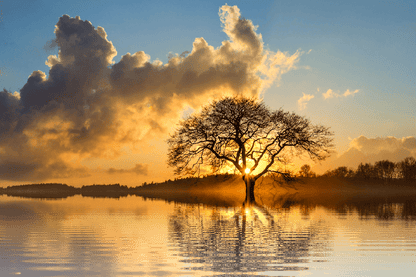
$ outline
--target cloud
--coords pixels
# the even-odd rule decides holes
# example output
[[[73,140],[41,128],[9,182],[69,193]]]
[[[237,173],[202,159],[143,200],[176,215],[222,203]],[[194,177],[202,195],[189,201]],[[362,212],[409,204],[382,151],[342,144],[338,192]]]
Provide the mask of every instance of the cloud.
[[[327,92],[322,94],[325,100],[326,99],[335,97],[339,97],[339,95],[335,93],[330,89],[328,89]]]
[[[121,169],[109,168],[106,172],[109,174],[119,174],[130,173],[134,173],[138,175],[147,175],[149,170],[148,169],[148,165],[146,164],[136,164],[136,166],[132,168],[128,169]]]
[[[46,52],[51,51],[58,47],[57,41],[54,39],[47,41],[43,48]]]
[[[50,55],[45,63],[50,67],[48,74],[35,70],[17,95],[3,89],[0,93],[0,166],[5,174],[0,174],[0,179],[15,180],[41,180],[54,177],[86,176],[88,168],[79,166],[80,162],[89,157],[112,159],[122,154],[122,148],[140,149],[141,141],[166,135],[178,121],[186,109],[197,109],[211,99],[226,95],[240,94],[259,96],[270,86],[280,80],[282,74],[295,69],[302,52],[298,51],[291,55],[286,52],[265,50],[261,35],[251,21],[243,18],[237,6],[224,5],[218,10],[223,29],[229,38],[218,47],[212,47],[203,37],[195,38],[190,53],[172,54],[166,64],[156,60],[152,61],[150,56],[142,51],[127,53],[116,63],[113,59],[118,53],[102,27],[94,27],[92,23],[79,17],[61,16],[55,28],[55,38],[45,44],[47,49],[58,47],[58,55]],[[138,166],[135,172],[147,172]]]
[[[357,168],[360,163],[373,163],[383,160],[389,160],[395,162],[402,161],[404,158],[412,156],[416,158],[416,138],[412,136],[400,138],[388,137],[368,138],[364,136],[360,136],[351,140],[350,142],[349,149],[337,157],[335,156],[324,163],[316,167],[317,170],[322,171],[329,169],[334,169],[340,166],[345,166],[353,168]]]
[[[337,93],[332,90],[333,89],[328,89],[327,92],[323,93],[322,94],[324,98],[324,99],[335,98],[342,97],[346,97],[352,95],[353,95],[359,92],[359,90],[357,89],[353,91],[351,91],[348,89],[342,94]]]
[[[354,139],[350,142],[350,148],[354,148],[362,152],[367,155],[373,155],[378,154],[381,152],[396,152],[399,150],[405,150],[412,154],[416,154],[416,138],[411,136],[407,137],[399,138],[392,137],[376,138],[366,138],[365,136],[361,136]]]
[[[20,107],[20,99],[18,94],[13,94],[4,89],[0,93],[0,140],[1,136],[11,130],[14,123],[17,119],[19,115],[18,111]]]
[[[343,95],[345,97],[350,96],[348,95],[353,95],[359,92],[359,90],[357,89],[354,91],[350,91],[348,88]]]
[[[300,110],[306,109],[306,108],[308,101],[309,101],[315,97],[314,95],[302,93],[303,95],[298,101],[298,105]]]

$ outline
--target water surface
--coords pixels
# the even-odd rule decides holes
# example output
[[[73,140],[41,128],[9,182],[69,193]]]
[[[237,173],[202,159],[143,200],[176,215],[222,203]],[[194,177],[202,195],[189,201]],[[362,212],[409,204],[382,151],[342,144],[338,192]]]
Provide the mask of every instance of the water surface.
[[[8,276],[18,274],[22,276],[304,276],[308,275],[365,276],[412,276],[416,269],[416,202],[411,200],[401,202],[377,201],[347,203],[334,207],[319,205],[310,206],[293,202],[277,207],[211,207],[200,204],[167,203],[163,201],[145,201],[142,197],[131,196],[114,199],[76,196],[58,200],[48,200],[0,196],[0,276]]]

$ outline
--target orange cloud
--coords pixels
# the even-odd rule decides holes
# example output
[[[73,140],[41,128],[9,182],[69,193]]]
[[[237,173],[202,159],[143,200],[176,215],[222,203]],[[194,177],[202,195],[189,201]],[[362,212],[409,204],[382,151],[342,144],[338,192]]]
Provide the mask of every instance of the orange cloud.
[[[300,110],[302,110],[306,108],[308,101],[309,101],[315,97],[314,95],[302,93],[303,95],[298,101],[298,105]]]
[[[211,99],[225,95],[240,94],[259,96],[285,73],[295,69],[302,52],[298,51],[292,55],[285,52],[265,50],[261,35],[251,21],[243,18],[237,6],[224,5],[219,10],[220,21],[228,38],[217,48],[212,46],[202,37],[194,39],[191,51],[180,54],[171,54],[168,62],[152,61],[150,56],[142,51],[124,54],[118,62],[113,61],[117,51],[102,27],[94,27],[92,23],[79,17],[62,16],[56,25],[54,39],[46,43],[45,49],[59,48],[58,55],[50,55],[45,63],[50,67],[48,75],[41,71],[34,71],[18,94],[13,94],[5,90],[0,92],[0,179],[30,181],[88,175],[88,168],[79,164],[88,157],[114,159],[123,153],[125,147],[140,149],[141,140],[165,136],[179,120],[186,109],[197,109]],[[132,169],[111,169],[107,173],[120,173],[133,172],[144,175],[148,171],[146,165],[137,165]]]
[[[352,95],[353,95],[359,92],[359,90],[357,89],[353,91],[351,91],[348,89],[342,94],[337,93],[332,90],[333,89],[328,89],[327,92],[323,93],[322,94],[324,98],[324,99],[335,98],[342,97],[346,97]]]

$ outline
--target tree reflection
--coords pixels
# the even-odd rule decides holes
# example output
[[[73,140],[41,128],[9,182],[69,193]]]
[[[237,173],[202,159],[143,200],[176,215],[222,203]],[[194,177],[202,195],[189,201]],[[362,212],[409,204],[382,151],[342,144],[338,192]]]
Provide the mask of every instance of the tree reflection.
[[[270,200],[269,205],[275,208],[280,209],[290,210],[294,208],[299,209],[303,214],[307,215],[317,207],[324,207],[325,209],[334,211],[339,216],[345,216],[349,214],[357,213],[361,219],[367,219],[374,218],[378,220],[391,220],[395,219],[412,220],[416,220],[416,200],[414,195],[393,197],[363,197],[358,195],[342,199],[342,197],[330,197],[332,198],[323,197],[311,199],[312,198],[301,197],[296,193],[292,194],[287,194],[276,197],[271,202]]]
[[[218,208],[210,208],[199,205],[184,205],[176,204],[174,212],[169,218],[170,238],[173,245],[183,258],[181,262],[192,265],[187,269],[220,272],[236,272],[245,273],[249,272],[307,270],[311,251],[316,252],[314,256],[324,255],[329,247],[327,243],[330,234],[317,222],[299,219],[295,224],[289,221],[287,213],[268,209],[255,205],[250,207]]]
[[[355,203],[350,203],[350,206],[354,207],[357,211],[362,219],[374,217],[380,220],[390,220],[397,219],[412,220],[416,219],[416,200],[407,200],[400,203],[392,202],[384,200],[383,202],[379,201],[375,201],[364,203],[357,202]]]
[[[401,212],[401,218],[407,220],[416,219],[416,202],[415,200],[411,201],[412,200],[408,200],[404,202],[403,205]]]

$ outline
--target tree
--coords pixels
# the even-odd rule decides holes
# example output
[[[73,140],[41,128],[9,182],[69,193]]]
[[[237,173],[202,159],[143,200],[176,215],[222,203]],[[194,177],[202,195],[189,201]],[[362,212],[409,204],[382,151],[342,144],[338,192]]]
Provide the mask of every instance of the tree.
[[[310,165],[306,164],[304,164],[300,169],[298,175],[301,177],[316,177],[316,175],[312,170],[311,172],[311,168]]]
[[[362,164],[364,163],[360,163],[355,174],[355,177],[365,179],[377,178],[376,170],[374,168],[374,166],[368,163]]]
[[[396,166],[395,163],[387,160],[383,160],[375,163],[374,167],[376,172],[377,172],[378,178],[388,180],[388,179],[391,180],[394,176]]]
[[[212,102],[203,108],[200,113],[190,115],[184,120],[180,122],[177,129],[168,140],[168,162],[169,166],[175,167],[175,173],[179,175],[198,175],[202,166],[206,165],[210,166],[213,173],[228,169],[232,169],[241,174],[246,186],[246,198],[245,203],[250,204],[255,203],[254,190],[256,180],[265,174],[276,173],[284,177],[288,175],[284,167],[291,155],[298,155],[307,154],[314,160],[323,160],[328,156],[332,147],[332,134],[327,127],[319,125],[312,125],[309,120],[301,116],[281,110],[273,111],[267,108],[263,102],[255,99],[240,96],[236,97],[226,97]]]
[[[398,163],[399,174],[400,174],[403,179],[408,180],[416,180],[416,159],[413,157],[407,157],[402,161]]]
[[[337,168],[331,171],[332,170],[329,170],[323,175],[327,177],[346,178],[350,178],[354,176],[354,171],[344,166],[341,166]]]

